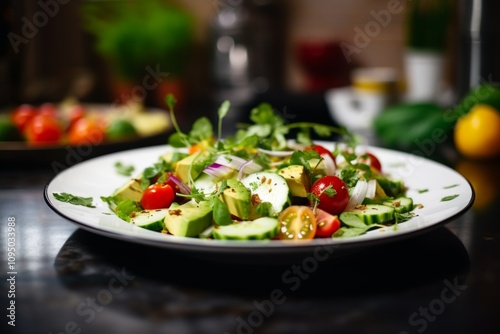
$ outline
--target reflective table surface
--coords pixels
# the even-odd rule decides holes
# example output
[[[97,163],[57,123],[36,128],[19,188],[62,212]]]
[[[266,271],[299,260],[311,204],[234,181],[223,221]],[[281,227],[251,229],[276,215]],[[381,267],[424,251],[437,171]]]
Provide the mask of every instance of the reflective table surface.
[[[44,202],[43,193],[45,186],[57,173],[49,168],[21,168],[3,161],[0,173],[0,204],[1,310],[1,333],[175,333],[412,333],[500,333],[500,222],[498,216],[500,201],[500,162],[474,162],[462,160],[452,153],[441,152],[437,159],[455,168],[469,179],[477,192],[474,207],[459,218],[430,232],[405,240],[370,247],[348,255],[311,264],[301,257],[282,263],[238,263],[191,254],[118,241],[87,232],[54,213]]]

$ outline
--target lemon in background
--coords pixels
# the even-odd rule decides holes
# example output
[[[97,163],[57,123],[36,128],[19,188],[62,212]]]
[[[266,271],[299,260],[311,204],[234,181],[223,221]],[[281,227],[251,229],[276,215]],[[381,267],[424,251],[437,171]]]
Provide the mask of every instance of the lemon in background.
[[[489,105],[485,104],[475,104],[467,114],[459,118],[455,126],[454,133],[454,142],[457,150],[463,157],[474,159],[486,159],[495,157],[500,155],[500,111]]]

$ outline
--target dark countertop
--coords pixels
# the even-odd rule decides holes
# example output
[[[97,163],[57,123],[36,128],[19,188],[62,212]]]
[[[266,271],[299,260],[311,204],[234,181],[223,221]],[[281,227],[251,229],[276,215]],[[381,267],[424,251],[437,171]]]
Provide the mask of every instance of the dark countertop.
[[[456,159],[456,155],[443,154],[438,159],[456,168],[467,176],[476,189],[477,199],[474,207],[458,219],[420,236],[364,249],[340,258],[333,258],[321,263],[308,273],[300,272],[300,280],[283,280],[284,275],[302,263],[300,258],[289,263],[268,265],[227,263],[205,256],[160,249],[114,240],[85,231],[54,213],[43,200],[44,186],[56,175],[51,169],[21,169],[5,160],[0,171],[0,219],[2,230],[0,235],[2,320],[0,327],[2,333],[221,333],[500,333],[500,227],[497,208],[500,202],[499,162],[477,163]],[[8,274],[8,222],[15,219],[15,275]],[[15,327],[8,325],[9,304],[15,300]],[[14,275],[15,285],[7,280]],[[8,295],[15,288],[15,298]],[[283,292],[278,296],[274,295],[276,290]]]

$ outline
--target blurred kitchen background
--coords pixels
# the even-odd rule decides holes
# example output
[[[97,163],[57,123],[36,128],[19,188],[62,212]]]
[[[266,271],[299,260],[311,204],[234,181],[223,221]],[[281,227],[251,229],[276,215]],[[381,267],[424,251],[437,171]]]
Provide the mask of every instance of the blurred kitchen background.
[[[0,105],[5,106],[27,103],[57,102],[72,97],[84,102],[122,103],[130,98],[143,100],[147,106],[165,108],[164,97],[167,92],[173,92],[178,100],[178,116],[187,123],[200,115],[212,115],[221,101],[229,99],[237,112],[243,114],[258,101],[269,101],[290,120],[309,119],[326,122],[339,121],[329,113],[332,108],[332,92],[345,92],[337,102],[340,107],[356,105],[349,99],[353,91],[370,96],[366,101],[373,107],[380,108],[399,100],[430,100],[443,105],[452,105],[472,86],[480,81],[499,82],[499,66],[500,24],[494,17],[500,12],[499,1],[455,0],[410,1],[383,0],[87,0],[2,0],[1,5],[1,33],[4,38],[0,50]]]

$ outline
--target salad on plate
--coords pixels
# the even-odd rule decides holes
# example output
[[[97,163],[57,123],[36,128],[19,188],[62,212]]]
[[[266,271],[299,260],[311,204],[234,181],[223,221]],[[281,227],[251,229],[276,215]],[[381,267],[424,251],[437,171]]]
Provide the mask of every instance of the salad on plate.
[[[114,192],[101,198],[120,219],[142,228],[162,233],[185,237],[230,240],[279,240],[302,241],[318,238],[345,238],[361,235],[377,228],[397,225],[412,218],[417,207],[409,196],[403,180],[394,179],[384,173],[384,168],[376,156],[359,145],[356,137],[344,128],[308,122],[287,123],[268,103],[262,103],[250,111],[251,124],[241,125],[233,136],[222,137],[222,121],[231,108],[227,100],[218,109],[217,133],[208,118],[203,117],[195,121],[190,131],[184,134],[177,124],[174,116],[175,98],[169,94],[166,99],[175,131],[169,138],[170,149],[158,158],[157,162],[141,171],[134,171],[132,166],[117,165],[122,172],[130,174],[131,178]],[[338,138],[332,149],[312,140],[313,134],[323,138]]]

